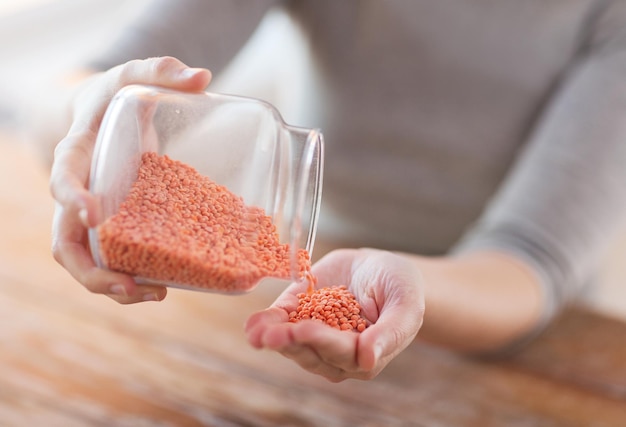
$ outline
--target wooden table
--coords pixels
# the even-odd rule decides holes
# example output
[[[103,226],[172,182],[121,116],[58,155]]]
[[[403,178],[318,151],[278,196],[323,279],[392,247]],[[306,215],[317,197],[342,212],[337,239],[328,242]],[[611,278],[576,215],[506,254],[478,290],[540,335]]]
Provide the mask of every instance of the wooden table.
[[[390,364],[377,379],[369,382],[351,381],[335,384],[307,373],[279,355],[249,348],[241,325],[250,313],[267,306],[281,289],[259,289],[246,296],[233,297],[173,290],[164,302],[121,306],[104,297],[92,295],[79,286],[52,260],[49,247],[49,228],[52,206],[44,170],[39,168],[31,153],[4,138],[0,144],[0,349],[0,426],[332,426],[626,426],[626,324],[583,309],[573,309],[528,349],[512,360],[492,362],[470,360],[443,350],[415,343]]]

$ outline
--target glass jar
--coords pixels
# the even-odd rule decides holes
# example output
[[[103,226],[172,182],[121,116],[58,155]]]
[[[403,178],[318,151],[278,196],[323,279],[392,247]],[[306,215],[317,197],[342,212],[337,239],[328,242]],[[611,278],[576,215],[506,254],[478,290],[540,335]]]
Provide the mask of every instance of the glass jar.
[[[239,293],[251,290],[264,278],[296,280],[305,277],[310,265],[309,256],[313,248],[321,197],[323,169],[323,136],[319,129],[307,129],[287,125],[274,107],[260,100],[213,93],[184,93],[151,86],[133,85],[124,88],[115,95],[104,116],[94,150],[89,188],[99,201],[101,224],[89,230],[89,244],[97,266],[133,275],[137,282],[224,293]]]

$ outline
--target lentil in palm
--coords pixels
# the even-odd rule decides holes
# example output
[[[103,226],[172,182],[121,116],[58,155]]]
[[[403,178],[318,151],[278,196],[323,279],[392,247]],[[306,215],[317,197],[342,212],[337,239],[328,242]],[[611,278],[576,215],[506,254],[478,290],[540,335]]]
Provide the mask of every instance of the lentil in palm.
[[[298,294],[298,305],[296,309],[289,314],[289,321],[294,323],[305,319],[311,319],[321,321],[330,326],[340,330],[361,332],[365,330],[367,326],[367,321],[361,316],[361,307],[352,293],[344,286],[333,286],[318,289]]]

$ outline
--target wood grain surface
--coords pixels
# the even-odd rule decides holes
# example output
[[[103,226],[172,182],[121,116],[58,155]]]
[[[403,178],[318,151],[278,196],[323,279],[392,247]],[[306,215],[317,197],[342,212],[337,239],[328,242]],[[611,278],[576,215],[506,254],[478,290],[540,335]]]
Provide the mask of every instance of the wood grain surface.
[[[104,297],[89,294],[55,263],[50,254],[50,227],[53,204],[48,192],[46,175],[30,151],[6,137],[0,139],[0,316],[0,426],[351,426],[611,426],[626,427],[626,323],[580,308],[568,311],[530,347],[511,359],[496,361],[473,360],[415,342],[372,382],[350,381],[334,384],[307,373],[277,354],[251,349],[245,339],[242,325],[249,314],[270,304],[281,288],[271,283],[247,295],[238,297],[172,290],[164,302],[121,306]]]

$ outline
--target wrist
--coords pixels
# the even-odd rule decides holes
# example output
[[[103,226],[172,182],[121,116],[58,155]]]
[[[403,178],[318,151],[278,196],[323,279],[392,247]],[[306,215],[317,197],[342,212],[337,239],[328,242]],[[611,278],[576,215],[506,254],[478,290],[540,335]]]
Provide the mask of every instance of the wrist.
[[[481,352],[498,350],[532,331],[540,321],[544,303],[541,284],[531,268],[522,261],[508,254],[497,252],[479,252],[455,257],[427,258],[412,256],[413,261],[417,263],[423,274],[426,310],[423,324],[419,337],[425,341],[466,352]]]

